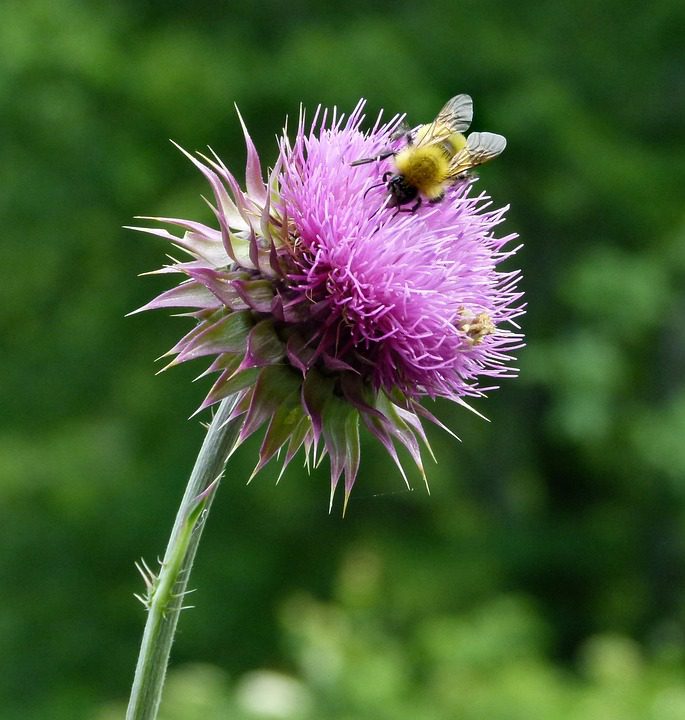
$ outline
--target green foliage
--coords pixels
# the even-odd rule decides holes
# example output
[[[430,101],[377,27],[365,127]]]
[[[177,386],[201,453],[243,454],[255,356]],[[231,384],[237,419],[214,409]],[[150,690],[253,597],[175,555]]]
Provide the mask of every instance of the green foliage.
[[[246,672],[232,682],[226,673],[211,665],[183,665],[172,672],[159,720],[217,720],[229,717],[241,720],[295,719],[300,720],[401,720],[455,717],[471,720],[490,718],[497,720],[585,720],[598,717],[619,720],[676,720],[685,710],[685,684],[682,677],[682,652],[677,656],[664,644],[647,656],[635,641],[610,633],[592,636],[582,645],[573,668],[563,669],[550,665],[544,650],[549,631],[531,604],[521,597],[502,595],[459,615],[431,616],[402,631],[385,623],[378,605],[384,598],[377,587],[373,605],[363,607],[316,601],[311,596],[299,595],[288,599],[280,612],[290,669]],[[347,568],[348,582],[367,584],[370,558],[359,558]],[[97,720],[116,720],[124,708],[113,705],[97,716]]]
[[[682,623],[685,619],[685,385],[685,282],[685,145],[682,132],[682,2],[549,2],[322,2],[261,0],[254,3],[52,0],[0,0],[0,155],[2,242],[0,390],[0,582],[4,590],[0,637],[2,718],[118,717],[131,680],[143,619],[134,560],[161,556],[186,477],[201,442],[203,427],[187,418],[207,391],[189,381],[204,368],[174,368],[156,377],[152,364],[189,326],[160,314],[123,317],[165,287],[165,278],[135,278],[158,264],[167,247],[120,229],[139,213],[208,218],[202,179],[166,138],[193,150],[211,144],[229,166],[239,168],[245,153],[232,102],[238,103],[262,156],[272,163],[283,117],[320,102],[350,110],[360,96],[368,97],[370,118],[381,106],[423,122],[456,92],[469,92],[475,99],[476,125],[508,136],[507,152],[480,173],[497,206],[511,201],[506,231],[520,232],[529,312],[523,321],[529,347],[521,353],[521,377],[476,406],[493,424],[442,405],[436,411],[464,442],[431,433],[439,465],[426,467],[432,493],[405,491],[397,472],[367,435],[362,436],[361,472],[344,520],[328,514],[328,472],[290,469],[277,487],[273,469],[244,486],[257,457],[257,438],[238,452],[214,506],[193,578],[196,609],[182,615],[165,709],[167,720],[249,715],[254,688],[275,687],[298,718],[430,718],[674,720],[684,714]]]

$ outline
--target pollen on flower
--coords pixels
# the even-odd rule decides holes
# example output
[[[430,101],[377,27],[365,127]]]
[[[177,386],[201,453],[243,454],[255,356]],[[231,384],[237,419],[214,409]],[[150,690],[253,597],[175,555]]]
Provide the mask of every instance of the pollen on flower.
[[[420,445],[427,445],[422,419],[441,424],[421,403],[422,398],[442,398],[462,404],[492,388],[492,381],[515,375],[512,353],[523,344],[515,319],[523,313],[518,271],[499,269],[516,251],[514,234],[497,234],[507,208],[492,209],[490,198],[471,179],[448,187],[442,203],[422,206],[412,213],[398,213],[389,204],[383,176],[392,167],[386,149],[397,144],[398,116],[384,123],[380,115],[369,131],[362,131],[362,101],[349,116],[319,108],[308,125],[302,112],[294,138],[280,137],[277,165],[264,176],[256,149],[243,123],[247,154],[244,189],[216,154],[188,156],[211,185],[216,226],[174,218],[148,218],[181,232],[149,227],[134,228],[166,239],[187,253],[190,259],[176,261],[156,272],[181,274],[183,280],[140,309],[185,308],[195,325],[171,350],[175,364],[200,357],[211,359],[206,373],[217,377],[200,409],[237,394],[234,418],[242,422],[239,442],[264,428],[256,472],[277,454],[286,467],[301,447],[314,465],[326,454],[331,458],[331,499],[343,474],[345,505],[359,470],[361,423],[384,445],[408,483],[396,449],[404,445],[424,477]],[[387,158],[362,164],[353,161],[368,157]]]
[[[474,316],[466,311],[462,311],[463,318],[459,323],[459,327],[467,337],[469,342],[472,346],[480,344],[485,337],[494,333],[496,328],[487,312],[481,312]]]

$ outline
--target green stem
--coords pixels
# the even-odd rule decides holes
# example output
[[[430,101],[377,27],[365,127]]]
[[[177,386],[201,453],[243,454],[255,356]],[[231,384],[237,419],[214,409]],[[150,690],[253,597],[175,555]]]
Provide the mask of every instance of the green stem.
[[[240,421],[229,421],[229,417],[236,404],[236,397],[229,397],[222,402],[213,418],[192,472],[177,514],[158,578],[151,577],[147,598],[148,614],[126,716],[126,720],[153,720],[157,717],[169,656],[191,569],[206,517],[215,494],[229,454],[236,441],[240,425]]]

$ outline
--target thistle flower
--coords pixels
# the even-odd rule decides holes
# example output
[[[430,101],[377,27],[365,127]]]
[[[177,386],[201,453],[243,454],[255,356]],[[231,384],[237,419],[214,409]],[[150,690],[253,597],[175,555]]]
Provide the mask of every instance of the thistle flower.
[[[183,274],[184,280],[140,309],[187,308],[195,326],[167,354],[176,356],[169,366],[204,356],[212,358],[206,373],[219,374],[199,410],[238,393],[234,417],[242,422],[236,446],[265,425],[256,472],[278,453],[284,469],[302,446],[308,463],[318,464],[327,453],[331,460],[331,501],[343,473],[345,506],[358,471],[360,458],[359,421],[383,444],[407,481],[396,447],[405,446],[425,480],[420,444],[429,448],[421,420],[444,426],[421,403],[422,398],[444,398],[469,407],[465,398],[482,396],[501,377],[514,376],[511,353],[523,344],[514,319],[523,312],[516,286],[520,272],[497,270],[501,262],[517,251],[509,248],[516,235],[495,236],[495,227],[503,221],[506,208],[493,210],[488,196],[474,192],[475,180],[466,179],[449,188],[443,201],[403,213],[390,206],[382,178],[393,159],[353,166],[354,160],[377,155],[397,142],[398,116],[384,124],[380,115],[370,132],[361,131],[363,101],[347,117],[319,109],[308,128],[302,112],[293,143],[282,133],[277,162],[264,181],[258,154],[243,122],[247,156],[244,190],[216,154],[193,156],[183,151],[210,183],[217,228],[178,218],[146,218],[184,231],[180,236],[158,228],[133,228],[167,239],[191,256],[155,272]]]

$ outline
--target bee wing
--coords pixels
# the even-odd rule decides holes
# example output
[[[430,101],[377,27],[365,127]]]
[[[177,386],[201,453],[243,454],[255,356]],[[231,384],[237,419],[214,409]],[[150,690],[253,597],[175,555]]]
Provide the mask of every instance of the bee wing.
[[[456,133],[460,133],[468,128],[471,122],[473,114],[472,98],[468,95],[462,94],[449,100],[432,123],[422,125],[414,129],[412,143],[418,147],[435,144],[443,142]]]
[[[460,94],[450,99],[445,105],[437,116],[435,121],[437,124],[446,126],[450,129],[450,133],[463,132],[467,130],[472,121],[473,115],[473,105],[472,98],[466,94]]]
[[[471,156],[474,165],[480,165],[498,156],[506,148],[506,140],[504,136],[498,134],[487,132],[475,132],[468,135],[466,148]]]
[[[473,132],[468,136],[466,146],[454,156],[450,164],[448,176],[451,180],[471,168],[482,164],[498,156],[506,148],[506,139],[501,135],[488,132]]]

